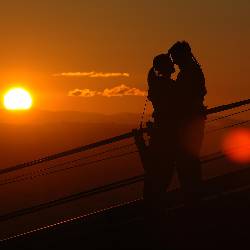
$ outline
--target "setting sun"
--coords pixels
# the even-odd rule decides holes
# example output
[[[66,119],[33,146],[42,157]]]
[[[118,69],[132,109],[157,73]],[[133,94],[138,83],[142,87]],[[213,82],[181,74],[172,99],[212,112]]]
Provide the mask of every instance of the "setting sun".
[[[6,109],[11,110],[27,110],[31,108],[32,104],[32,98],[28,91],[22,88],[14,88],[10,90],[4,95],[4,105]]]

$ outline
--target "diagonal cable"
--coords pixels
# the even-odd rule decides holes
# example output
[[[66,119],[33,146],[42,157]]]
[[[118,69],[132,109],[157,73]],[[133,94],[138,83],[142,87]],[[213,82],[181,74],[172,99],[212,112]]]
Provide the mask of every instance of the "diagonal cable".
[[[86,166],[112,159],[123,157],[138,152],[138,150],[134,150],[136,151],[132,151],[125,153],[113,156],[108,157],[93,161],[87,163],[70,166],[60,169],[55,170],[48,172],[41,172],[37,174],[29,175],[19,179],[10,179],[6,182],[0,183],[0,186],[3,186],[9,184],[30,180],[34,179],[38,177],[45,176],[57,173],[66,171],[68,170]]]
[[[13,183],[11,182],[17,179],[24,178],[29,176],[34,175],[37,173],[44,172],[48,170],[60,167],[77,162],[95,157],[111,152],[117,151],[121,149],[130,147],[136,144],[132,143],[129,143],[131,144],[128,144],[118,147],[107,150],[97,153],[84,157],[79,158],[61,163],[47,167],[39,169],[40,170],[33,171],[30,173],[28,173],[16,176],[12,178],[7,178],[3,180],[0,183],[0,187],[2,184],[3,183]]]
[[[241,125],[246,124],[250,122],[250,120],[246,120],[244,121],[230,125],[219,128],[213,129],[206,131],[206,133],[210,133],[215,132],[222,130],[227,129]]]
[[[207,120],[206,123],[209,123],[217,121],[223,119],[234,116],[238,114],[244,113],[250,111],[250,107],[249,109],[241,110],[243,111],[236,112],[226,115],[218,117],[218,118]]]

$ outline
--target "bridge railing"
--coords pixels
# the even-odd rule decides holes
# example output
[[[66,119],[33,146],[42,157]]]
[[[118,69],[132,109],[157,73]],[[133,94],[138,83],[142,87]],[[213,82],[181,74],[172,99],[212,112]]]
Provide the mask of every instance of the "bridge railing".
[[[12,172],[19,170],[39,164],[68,156],[78,153],[82,152],[102,146],[134,137],[136,135],[137,131],[138,130],[134,129],[132,131],[113,137],[98,141],[97,142],[82,146],[78,147],[62,152],[43,157],[35,160],[9,167],[0,170],[0,175],[6,174]],[[250,99],[240,101],[236,102],[207,109],[206,113],[209,115],[239,107],[250,104]],[[145,133],[149,130],[147,128],[143,128],[141,132]]]

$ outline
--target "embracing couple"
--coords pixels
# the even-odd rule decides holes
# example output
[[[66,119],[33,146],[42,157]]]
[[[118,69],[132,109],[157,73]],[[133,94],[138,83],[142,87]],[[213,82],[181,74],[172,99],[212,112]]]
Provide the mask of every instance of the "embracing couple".
[[[190,45],[185,41],[178,41],[168,50],[167,54],[161,54],[155,57],[153,61],[153,65],[148,74],[148,98],[152,103],[154,110],[153,114],[154,122],[154,126],[150,138],[147,157],[148,161],[145,170],[144,197],[147,213],[159,216],[165,213],[164,204],[165,202],[166,190],[170,183],[175,169],[177,171],[186,208],[194,208],[200,199],[201,193],[201,165],[199,155],[204,133],[204,125],[206,117],[205,112],[206,108],[203,103],[206,94],[205,79],[200,65],[193,54]],[[179,68],[179,72],[175,80],[171,77],[177,67]]]

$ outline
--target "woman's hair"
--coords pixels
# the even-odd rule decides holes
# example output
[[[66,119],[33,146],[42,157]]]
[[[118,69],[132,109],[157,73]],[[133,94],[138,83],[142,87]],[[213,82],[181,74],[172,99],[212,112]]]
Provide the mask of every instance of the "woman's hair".
[[[149,70],[147,78],[147,82],[150,84],[151,83],[154,81],[155,81],[156,77],[156,74],[154,68],[153,67]]]
[[[190,46],[188,42],[184,41],[179,41],[175,43],[169,50],[170,55],[172,56],[174,55],[180,58],[180,57],[184,58],[188,58],[192,59],[195,64],[200,67],[200,65],[195,57],[192,53],[191,47]]]

